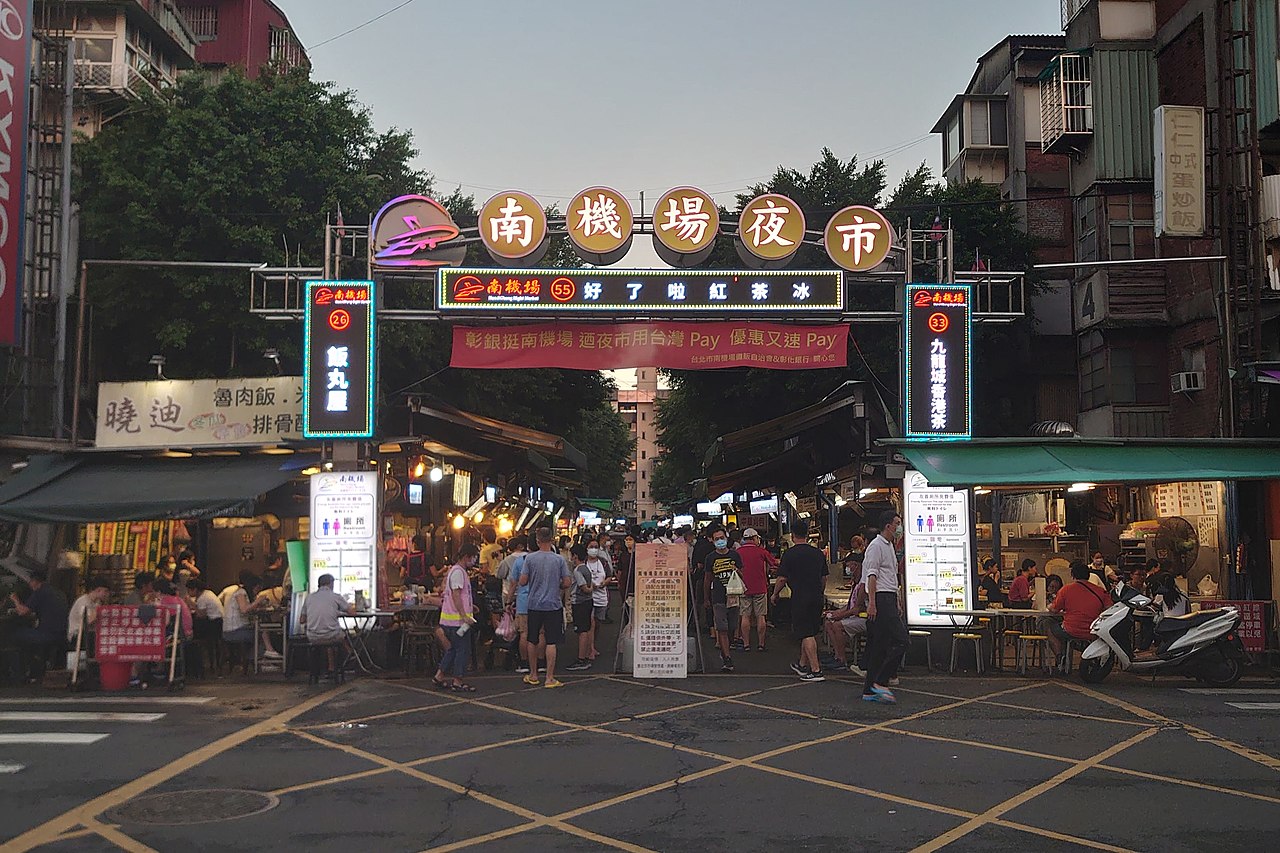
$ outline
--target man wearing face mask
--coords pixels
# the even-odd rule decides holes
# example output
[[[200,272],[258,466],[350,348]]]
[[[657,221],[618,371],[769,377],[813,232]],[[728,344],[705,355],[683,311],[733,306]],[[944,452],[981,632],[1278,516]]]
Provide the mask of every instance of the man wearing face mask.
[[[734,671],[734,666],[730,653],[731,626],[738,621],[739,596],[728,596],[727,585],[731,578],[742,570],[742,561],[738,554],[730,549],[728,535],[722,528],[713,533],[714,550],[707,556],[704,565],[704,597],[712,603],[714,624],[717,642],[722,658],[721,672],[730,673]]]
[[[886,513],[880,532],[867,547],[862,566],[867,595],[868,643],[866,673],[863,695],[863,701],[896,704],[896,698],[888,686],[896,675],[898,665],[909,645],[909,636],[901,618],[898,605],[899,587],[898,561],[894,543],[900,536],[901,517],[896,513]]]

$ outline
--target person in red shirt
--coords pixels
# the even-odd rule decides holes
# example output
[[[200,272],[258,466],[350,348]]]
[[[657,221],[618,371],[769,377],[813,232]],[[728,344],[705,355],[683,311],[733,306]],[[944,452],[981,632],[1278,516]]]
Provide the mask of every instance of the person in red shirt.
[[[761,546],[758,531],[748,527],[743,533],[742,543],[737,552],[742,562],[741,576],[745,589],[741,602],[739,639],[742,644],[741,650],[746,651],[750,645],[750,630],[753,620],[756,628],[759,651],[766,651],[766,621],[769,569],[778,567],[778,559]]]
[[[1011,584],[1007,596],[1007,605],[1012,608],[1025,609],[1030,609],[1032,605],[1032,597],[1031,580],[1036,574],[1036,562],[1028,557],[1022,561],[1020,572]]]
[[[1112,600],[1107,591],[1089,580],[1090,568],[1083,560],[1076,560],[1071,563],[1072,583],[1063,587],[1049,606],[1050,611],[1063,613],[1061,623],[1055,620],[1049,622],[1050,643],[1059,659],[1062,657],[1067,642],[1072,639],[1085,640],[1094,639],[1090,628],[1101,612],[1112,605]]]

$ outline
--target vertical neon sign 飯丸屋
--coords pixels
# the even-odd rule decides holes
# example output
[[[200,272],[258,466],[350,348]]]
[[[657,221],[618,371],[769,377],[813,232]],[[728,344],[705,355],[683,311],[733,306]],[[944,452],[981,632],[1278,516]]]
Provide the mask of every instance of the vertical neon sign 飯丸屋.
[[[306,304],[304,316],[303,437],[309,439],[368,439],[374,435],[375,365],[375,283],[371,281],[309,281],[306,286]]]

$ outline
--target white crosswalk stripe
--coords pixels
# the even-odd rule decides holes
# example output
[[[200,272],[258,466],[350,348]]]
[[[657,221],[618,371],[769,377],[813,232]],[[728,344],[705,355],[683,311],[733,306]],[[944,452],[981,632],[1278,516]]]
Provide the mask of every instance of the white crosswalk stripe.
[[[58,750],[96,744],[109,738],[114,730],[118,731],[142,724],[153,724],[168,716],[163,710],[152,710],[147,706],[199,705],[211,701],[211,697],[123,697],[61,697],[0,698],[0,705],[10,710],[0,710],[0,747],[9,747],[0,751],[0,776],[19,774],[42,763],[31,758],[48,755],[50,761],[57,761]],[[24,731],[24,724],[38,724],[42,731]],[[56,752],[31,752],[33,748],[50,747]],[[140,710],[123,710],[120,705],[128,705]],[[97,731],[81,731],[75,729],[91,727]]]
[[[1280,702],[1228,702],[1227,704],[1232,707],[1241,710],[1280,710]]]

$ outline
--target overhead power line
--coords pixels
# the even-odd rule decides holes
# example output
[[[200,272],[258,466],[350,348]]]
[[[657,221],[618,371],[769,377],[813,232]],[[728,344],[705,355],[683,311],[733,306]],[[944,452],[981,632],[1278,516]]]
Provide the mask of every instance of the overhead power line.
[[[382,13],[358,25],[308,47],[306,51],[313,51],[318,48],[331,43],[371,25],[377,22],[399,10],[410,5],[417,0],[404,0],[404,1]]]

